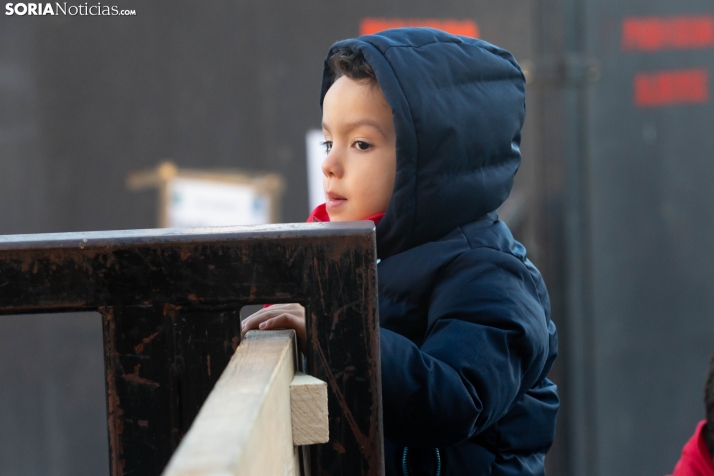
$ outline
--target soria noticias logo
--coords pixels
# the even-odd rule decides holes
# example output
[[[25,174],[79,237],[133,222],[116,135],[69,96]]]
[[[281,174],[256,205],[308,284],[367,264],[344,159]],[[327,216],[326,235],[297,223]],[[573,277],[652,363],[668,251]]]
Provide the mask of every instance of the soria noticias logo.
[[[56,2],[54,3],[6,3],[5,8],[5,15],[9,16],[14,15],[22,16],[29,15],[58,15],[81,16],[133,16],[137,14],[135,10],[120,9],[116,6],[102,5],[101,3],[93,4],[86,3],[78,5],[68,5],[67,2]]]

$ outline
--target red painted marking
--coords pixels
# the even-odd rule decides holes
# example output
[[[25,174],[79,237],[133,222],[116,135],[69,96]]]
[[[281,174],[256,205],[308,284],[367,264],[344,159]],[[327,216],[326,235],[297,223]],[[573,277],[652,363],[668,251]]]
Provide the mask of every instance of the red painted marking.
[[[632,18],[627,18],[623,20],[621,48],[626,51],[649,51],[694,49],[714,47],[714,15],[702,15],[700,16],[654,17]]]
[[[398,19],[376,18],[364,18],[360,23],[360,35],[373,34],[388,29],[404,27],[427,27],[439,29],[455,35],[479,38],[479,30],[478,26],[474,21],[470,20],[438,19]]]
[[[681,104],[699,104],[709,102],[708,71],[704,69],[664,71],[637,74],[634,79],[635,104],[639,107],[648,107]]]

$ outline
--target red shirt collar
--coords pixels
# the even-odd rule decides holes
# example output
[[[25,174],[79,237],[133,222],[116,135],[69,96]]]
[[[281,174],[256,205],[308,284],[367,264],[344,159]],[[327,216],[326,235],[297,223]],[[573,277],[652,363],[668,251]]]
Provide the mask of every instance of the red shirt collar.
[[[329,216],[326,210],[326,204],[321,204],[314,209],[308,218],[307,222],[330,222]],[[364,220],[369,220],[373,221],[376,226],[385,214],[381,213],[364,218]]]

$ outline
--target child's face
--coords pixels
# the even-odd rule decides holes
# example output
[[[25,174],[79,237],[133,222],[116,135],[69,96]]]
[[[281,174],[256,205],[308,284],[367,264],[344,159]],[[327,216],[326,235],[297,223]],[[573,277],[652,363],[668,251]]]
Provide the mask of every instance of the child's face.
[[[327,212],[331,221],[361,220],[376,214],[385,212],[391,198],[396,172],[396,139],[391,110],[378,86],[365,80],[356,81],[342,75],[328,90],[323,100],[323,130],[328,153],[322,165]]]

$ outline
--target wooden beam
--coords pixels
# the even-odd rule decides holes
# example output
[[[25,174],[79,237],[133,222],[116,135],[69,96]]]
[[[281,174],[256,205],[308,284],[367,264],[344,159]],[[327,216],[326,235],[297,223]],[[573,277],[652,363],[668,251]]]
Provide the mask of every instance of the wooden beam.
[[[298,453],[293,444],[291,424],[290,385],[295,373],[295,333],[291,330],[274,331],[252,331],[248,333],[213,389],[188,432],[172,457],[163,476],[223,476],[236,475],[287,476],[300,474]]]
[[[293,442],[295,446],[327,443],[329,439],[328,402],[327,391],[327,383],[316,378],[301,372],[297,372],[290,386],[291,412]]]

